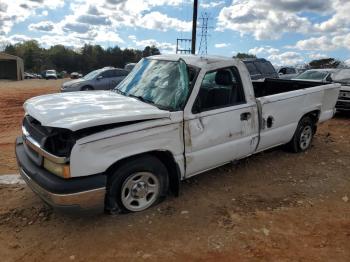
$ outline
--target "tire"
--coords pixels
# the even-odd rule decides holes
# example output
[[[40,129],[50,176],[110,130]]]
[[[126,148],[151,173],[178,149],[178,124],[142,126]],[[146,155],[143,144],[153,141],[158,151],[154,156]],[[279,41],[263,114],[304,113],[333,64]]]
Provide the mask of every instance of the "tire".
[[[312,140],[317,128],[315,122],[308,116],[304,116],[299,122],[296,130],[291,141],[287,144],[288,149],[294,153],[303,152],[309,149],[312,143]]]
[[[105,211],[110,214],[136,212],[143,211],[164,199],[168,191],[169,183],[168,172],[166,167],[158,158],[148,155],[132,159],[131,159],[123,164],[113,172],[108,179],[106,196]]]
[[[83,86],[81,89],[81,91],[90,91],[95,90],[90,86]]]

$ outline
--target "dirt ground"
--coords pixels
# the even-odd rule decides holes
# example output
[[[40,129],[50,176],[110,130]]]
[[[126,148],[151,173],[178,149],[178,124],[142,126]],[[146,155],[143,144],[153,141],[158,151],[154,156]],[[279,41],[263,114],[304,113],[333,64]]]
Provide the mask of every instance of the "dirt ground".
[[[148,261],[342,261],[350,261],[350,116],[340,114],[330,121],[320,125],[311,150],[301,154],[291,154],[279,148],[258,154],[234,164],[224,166],[183,182],[181,195],[177,198],[170,196],[158,206],[141,213],[115,216],[78,214],[62,214],[48,208],[25,185],[9,186],[0,185],[0,261]],[[54,92],[58,90],[61,81],[29,80],[16,83],[0,82],[0,174],[17,173],[13,149],[15,137],[20,134],[21,119],[23,115],[22,104],[27,98],[41,94]]]

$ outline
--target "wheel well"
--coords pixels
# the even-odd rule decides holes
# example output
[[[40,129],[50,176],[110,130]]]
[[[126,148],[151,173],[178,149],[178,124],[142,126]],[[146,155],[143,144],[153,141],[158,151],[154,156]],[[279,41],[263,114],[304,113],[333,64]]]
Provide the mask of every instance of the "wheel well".
[[[82,90],[85,88],[89,88],[93,90],[94,88],[90,85],[83,85],[85,86],[81,87],[81,91]]]
[[[307,116],[311,118],[314,122],[316,125],[319,119],[320,114],[320,110],[315,110],[310,112],[309,112],[303,115],[301,119]]]
[[[320,114],[320,110],[315,110],[313,111],[312,111],[308,113],[303,115],[301,119],[303,119],[305,117],[310,117],[311,119],[314,123],[313,134],[315,134],[317,130],[317,123],[319,119]]]
[[[107,169],[106,172],[107,176],[110,174],[124,164],[132,159],[138,158],[147,155],[151,155],[157,158],[164,164],[167,169],[169,176],[169,188],[172,193],[176,196],[179,196],[181,175],[179,167],[175,161],[175,160],[171,152],[167,151],[149,151],[151,152],[147,152],[131,156],[120,160],[116,162]],[[108,177],[107,177],[107,181],[108,181]]]

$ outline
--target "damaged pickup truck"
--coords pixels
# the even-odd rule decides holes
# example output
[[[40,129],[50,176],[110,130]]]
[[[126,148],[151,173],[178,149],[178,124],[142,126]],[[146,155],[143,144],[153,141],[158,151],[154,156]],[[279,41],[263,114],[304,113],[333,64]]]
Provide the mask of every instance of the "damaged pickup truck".
[[[110,213],[142,211],[157,203],[170,192],[179,193],[180,181],[224,164],[279,145],[287,144],[293,152],[306,151],[310,146],[318,124],[333,117],[340,84],[325,84],[312,82],[271,79],[252,83],[247,69],[241,61],[222,57],[205,57],[178,55],[160,55],[142,59],[127,77],[113,91],[100,91],[43,95],[29,99],[24,105],[23,135],[16,140],[16,152],[20,173],[29,186],[46,202],[55,207],[76,207],[85,208],[102,207]]]

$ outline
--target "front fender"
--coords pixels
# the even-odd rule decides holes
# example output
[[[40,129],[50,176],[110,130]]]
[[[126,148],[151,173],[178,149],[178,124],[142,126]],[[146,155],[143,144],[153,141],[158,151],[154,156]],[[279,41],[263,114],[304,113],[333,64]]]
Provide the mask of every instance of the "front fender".
[[[70,162],[71,176],[76,177],[86,176],[104,172],[112,165],[118,161],[128,157],[152,151],[169,151],[173,156],[180,169],[182,177],[184,173],[184,159],[183,154],[184,150],[182,121],[143,129],[127,133],[127,127],[123,128],[125,132],[121,132],[120,130],[103,132],[104,134],[98,134],[94,136],[77,141],[71,152]]]

